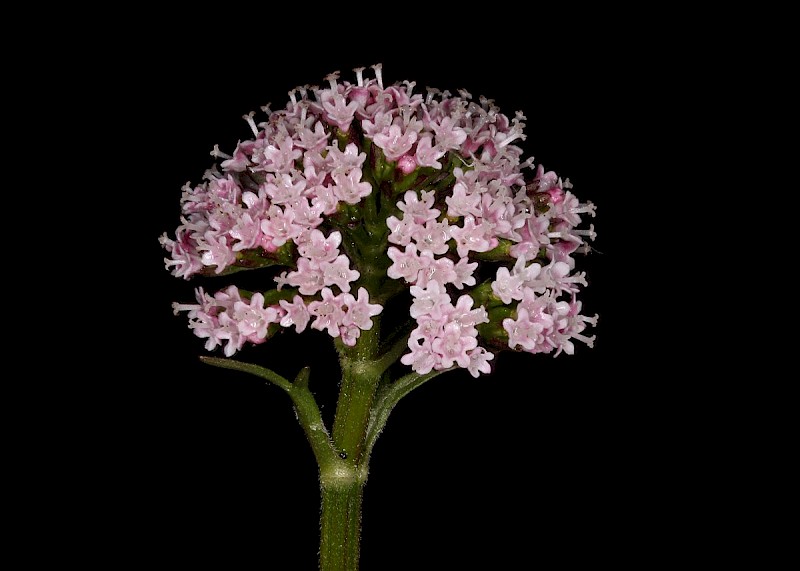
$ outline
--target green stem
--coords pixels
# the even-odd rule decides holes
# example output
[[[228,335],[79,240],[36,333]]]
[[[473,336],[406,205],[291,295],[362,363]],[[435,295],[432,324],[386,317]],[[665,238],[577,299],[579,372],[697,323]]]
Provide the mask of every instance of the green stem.
[[[336,474],[327,475],[323,473],[321,479],[321,512],[320,571],[357,571],[359,567],[361,525],[364,480],[357,475],[356,470],[343,470]]]
[[[342,378],[332,436],[333,443],[340,456],[340,461],[335,470],[320,470],[321,504],[320,570],[325,571],[358,571],[363,491],[367,476],[367,461],[362,458],[369,419],[375,393],[383,372],[378,362],[380,320],[377,315],[373,321],[373,328],[362,332],[354,347],[347,347],[337,339]]]
[[[359,462],[364,445],[366,430],[374,395],[383,373],[376,359],[379,339],[380,319],[377,315],[373,320],[373,329],[363,331],[354,347],[347,347],[337,341],[342,377],[340,391],[332,434],[333,442],[341,457],[345,458],[354,466]]]
[[[201,356],[202,361],[213,366],[246,372],[268,381],[283,389],[293,401],[298,419],[312,448],[319,467],[321,501],[319,565],[321,571],[358,571],[359,566],[363,495],[371,451],[391,411],[401,398],[430,379],[446,371],[432,371],[426,374],[410,373],[393,383],[381,386],[381,380],[388,382],[388,370],[407,344],[407,335],[400,334],[387,349],[380,344],[380,318],[375,316],[372,329],[363,331],[354,347],[347,347],[338,339],[337,344],[342,372],[342,380],[332,435],[328,434],[315,399],[309,388],[309,368],[303,368],[293,382],[267,368],[230,359]],[[366,286],[375,288],[368,280]]]

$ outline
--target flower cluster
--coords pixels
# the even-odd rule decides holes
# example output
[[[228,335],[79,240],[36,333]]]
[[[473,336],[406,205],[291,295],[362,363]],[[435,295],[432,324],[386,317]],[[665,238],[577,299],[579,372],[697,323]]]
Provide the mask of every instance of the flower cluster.
[[[169,254],[164,263],[174,276],[217,275],[277,265],[289,268],[273,277],[277,289],[262,293],[240,293],[234,285],[213,296],[197,289],[198,304],[174,305],[189,314],[190,326],[210,351],[225,341],[225,354],[231,356],[247,342],[261,343],[279,329],[293,326],[301,333],[309,323],[352,347],[388,302],[404,290],[411,292],[409,349],[400,361],[419,373],[459,366],[476,375],[489,372],[493,351],[503,348],[531,352],[574,353],[573,339],[592,345],[593,339],[582,332],[598,318],[582,316],[578,293],[586,283],[584,273],[575,273],[575,254],[587,250],[595,228],[579,229],[584,215],[594,216],[594,205],[577,200],[568,181],[522,157],[522,149],[513,143],[524,140],[525,115],[505,116],[490,99],[429,88],[418,94],[412,81],[384,86],[380,64],[369,80],[358,67],[355,82],[340,80],[338,72],[328,75],[326,87],[302,86],[289,92],[289,102],[278,112],[264,106],[265,120],[256,125],[254,112],[245,116],[254,137],[240,142],[229,156],[215,147],[211,154],[220,161],[205,173],[203,184],[183,186],[181,223],[172,239],[165,234],[159,239]]]
[[[295,295],[291,301],[280,299],[277,304],[269,304],[262,293],[255,293],[249,296],[245,295],[235,286],[231,285],[212,296],[199,287],[196,291],[197,304],[172,303],[174,312],[187,311],[190,322],[190,327],[198,337],[207,339],[205,348],[210,351],[224,344],[224,354],[229,357],[241,349],[245,342],[260,344],[268,338],[277,325],[284,327],[294,326],[299,334],[310,324],[311,329],[326,330],[332,338],[340,337],[345,345],[354,346],[361,331],[371,329],[373,325],[371,318],[382,311],[382,305],[370,304],[367,289],[359,287],[358,298],[349,293],[334,294],[328,286],[321,290],[321,299],[307,303],[300,295]]]

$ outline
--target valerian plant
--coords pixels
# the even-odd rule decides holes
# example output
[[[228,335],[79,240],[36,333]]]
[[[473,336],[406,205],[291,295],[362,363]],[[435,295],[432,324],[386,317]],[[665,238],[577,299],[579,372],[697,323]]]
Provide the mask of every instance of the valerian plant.
[[[519,111],[510,119],[487,98],[429,88],[419,94],[410,80],[385,86],[380,65],[373,65],[370,79],[363,68],[354,69],[355,83],[340,79],[338,71],[326,76],[324,86],[304,86],[291,90],[285,108],[273,111],[266,105],[260,123],[254,111],[244,117],[254,135],[227,154],[216,147],[211,153],[215,160],[200,184],[182,187],[180,223],[173,236],[161,235],[167,269],[176,277],[227,276],[244,271],[263,273],[263,291],[250,291],[231,285],[212,293],[196,287],[196,303],[174,303],[174,313],[185,312],[192,332],[205,341],[205,350],[225,355],[200,357],[207,364],[250,373],[283,389],[289,396],[318,463],[321,500],[319,566],[324,571],[358,569],[362,503],[371,452],[390,414],[401,398],[437,375],[462,368],[475,377],[490,373],[496,353],[506,351],[573,355],[576,340],[591,346],[595,338],[584,333],[598,318],[583,316],[578,295],[587,284],[584,273],[576,271],[575,254],[587,252],[595,228],[580,229],[584,215],[595,216],[595,205],[578,201],[570,182],[521,157],[525,116]],[[298,334],[311,329],[327,332],[335,345],[342,374],[333,426],[326,426],[309,383],[309,367],[303,367],[292,381],[261,365],[230,358],[247,344],[258,345],[292,328]],[[383,311],[390,304],[403,310],[390,312]]]

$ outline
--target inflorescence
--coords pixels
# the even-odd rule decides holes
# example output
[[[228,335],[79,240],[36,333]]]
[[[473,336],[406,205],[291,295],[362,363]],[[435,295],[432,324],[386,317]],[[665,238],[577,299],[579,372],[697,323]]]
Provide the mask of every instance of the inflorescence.
[[[536,353],[574,353],[574,339],[592,346],[594,339],[583,332],[598,319],[581,315],[580,288],[587,285],[584,273],[575,271],[575,254],[585,252],[595,235],[593,226],[579,228],[585,215],[595,216],[595,205],[578,201],[570,183],[529,160],[521,161],[522,149],[514,143],[525,139],[523,113],[508,118],[488,99],[459,90],[457,94],[430,88],[422,95],[409,80],[384,87],[381,65],[374,65],[371,80],[358,67],[355,84],[340,79],[337,71],[325,77],[328,86],[302,86],[291,91],[285,108],[274,111],[264,106],[265,120],[257,124],[255,112],[244,116],[254,137],[239,142],[231,155],[214,148],[215,163],[199,185],[185,184],[181,199],[182,217],[173,239],[164,234],[159,240],[168,253],[166,268],[175,276],[187,279],[199,275],[228,275],[238,271],[276,266],[274,289],[256,293],[229,286],[212,295],[197,287],[195,304],[174,304],[175,312],[187,311],[190,327],[209,351],[219,347],[230,357],[247,343],[260,344],[283,328],[322,330],[351,347],[391,299],[407,299],[410,328],[407,351],[400,360],[419,374],[459,366],[475,375],[491,372],[489,362],[501,348]]]

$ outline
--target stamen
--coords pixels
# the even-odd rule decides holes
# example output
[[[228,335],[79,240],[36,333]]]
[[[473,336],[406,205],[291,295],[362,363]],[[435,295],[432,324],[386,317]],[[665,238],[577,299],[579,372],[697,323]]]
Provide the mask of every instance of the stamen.
[[[594,230],[594,225],[590,224],[589,230],[575,229],[572,230],[573,234],[588,237],[591,241],[595,240],[596,236],[596,232]]]
[[[228,159],[232,159],[232,156],[225,153],[221,151],[220,150],[217,144],[215,144],[211,152],[210,153],[211,156],[219,158]]]
[[[578,214],[582,214],[586,213],[592,215],[590,216],[595,217],[596,213],[596,206],[590,201],[586,203],[582,203],[577,207],[570,210],[573,213]]]
[[[382,72],[382,64],[379,63],[371,66],[375,73],[376,79],[380,89],[384,89],[383,83]]]
[[[430,105],[435,95],[441,95],[441,91],[440,90],[436,88],[426,87],[427,93],[426,100],[425,98],[425,103],[426,105]]]
[[[594,343],[596,336],[587,337],[579,333],[574,333],[570,336],[573,338],[581,341],[585,343],[589,348],[593,348]]]
[[[490,114],[490,116],[494,116],[499,109],[495,104],[495,100],[491,99],[481,96],[479,100],[481,104]]]
[[[305,101],[303,101],[301,107],[300,128],[304,127],[306,122],[307,115],[308,109],[308,103]]]
[[[249,125],[254,136],[258,137],[258,130],[255,123],[253,118],[256,112],[252,111],[248,114],[241,116]]]
[[[519,139],[524,142],[528,136],[520,132],[512,130],[509,135],[509,136],[504,139],[499,143],[497,145],[498,148],[502,148],[506,146],[515,140]]]
[[[334,93],[338,93],[338,85],[336,81],[339,77],[340,73],[338,70],[327,75],[324,79],[329,82],[331,91]]]

